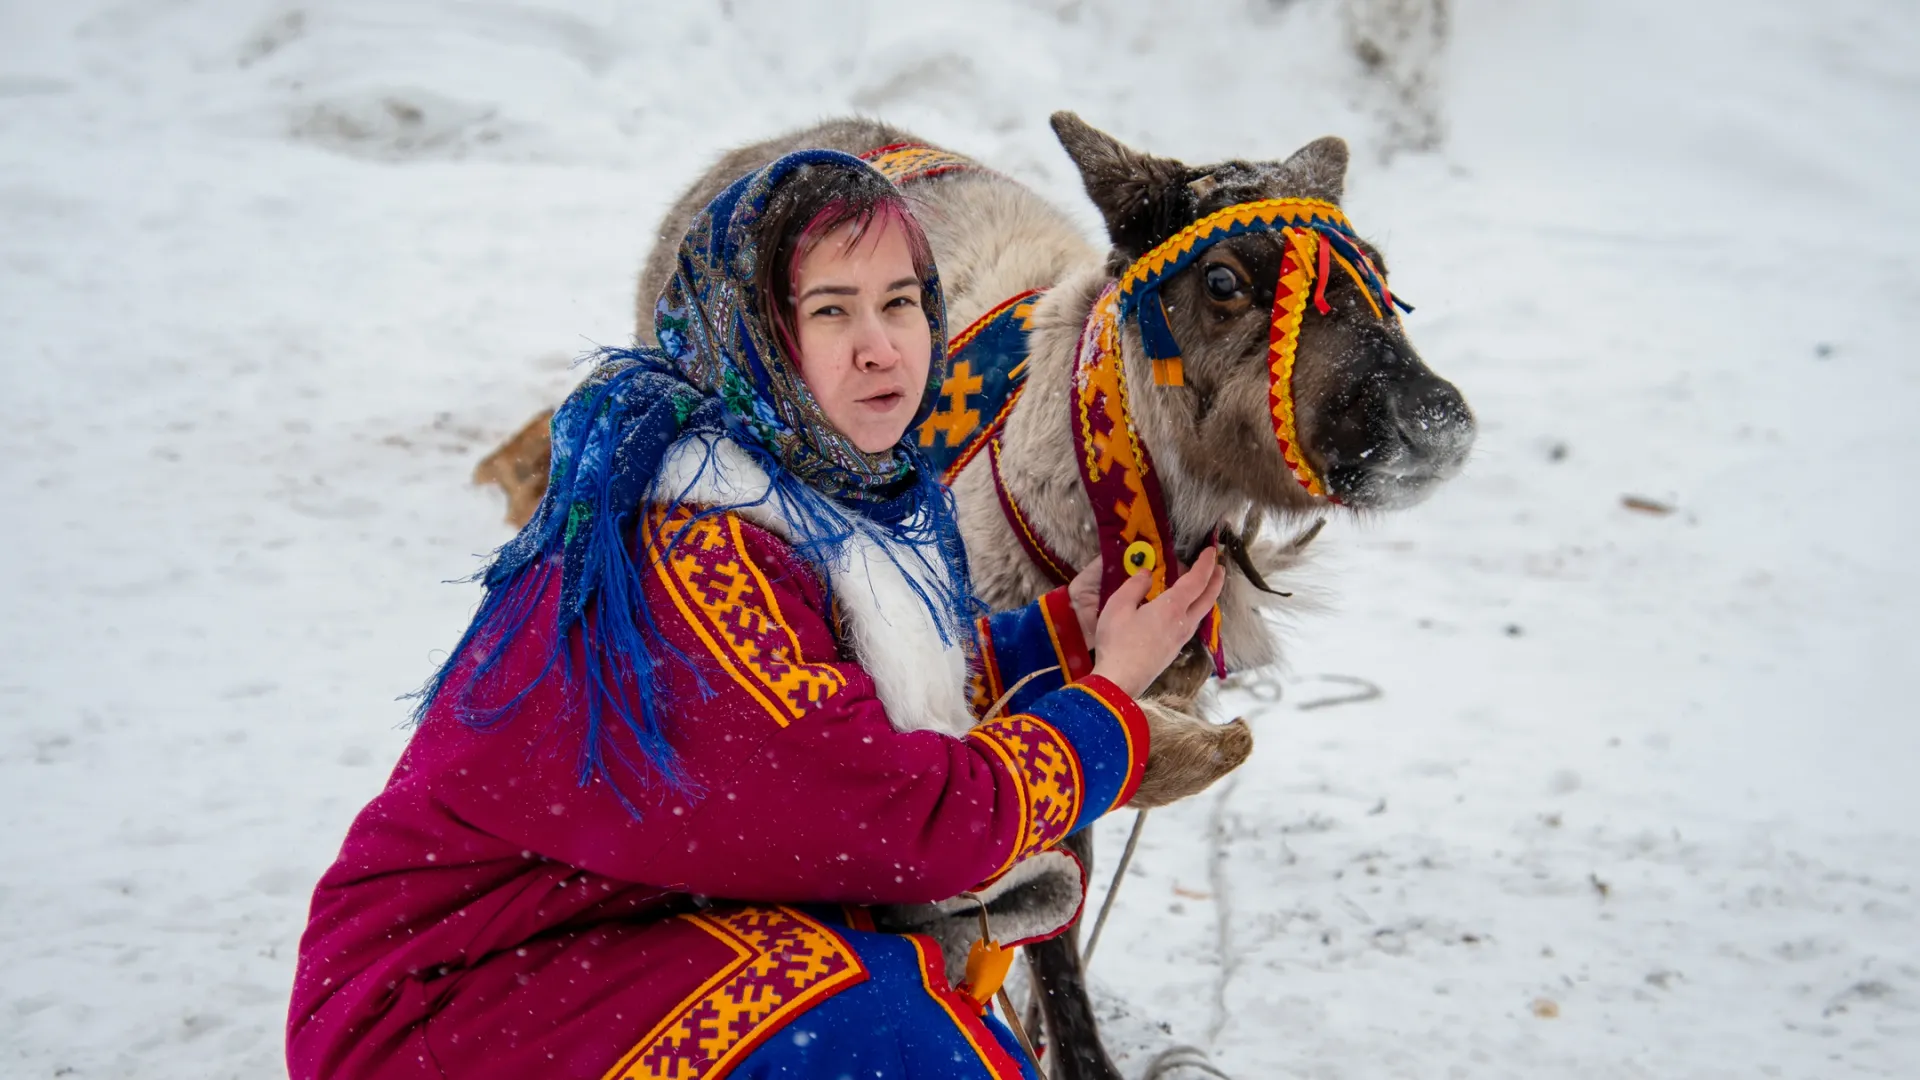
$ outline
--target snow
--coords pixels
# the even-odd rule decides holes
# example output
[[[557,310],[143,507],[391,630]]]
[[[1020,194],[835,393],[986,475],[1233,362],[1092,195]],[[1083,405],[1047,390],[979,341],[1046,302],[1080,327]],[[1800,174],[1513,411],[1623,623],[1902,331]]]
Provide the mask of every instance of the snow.
[[[1905,343],[1920,333],[1920,12],[1882,3],[1459,0],[1366,72],[1348,45],[1391,0],[923,5],[516,3],[81,0],[0,6],[0,485],[7,512],[0,592],[0,1076],[260,1077],[282,1074],[279,1034],[308,891],[406,739],[403,702],[467,619],[475,557],[506,538],[497,495],[466,484],[477,457],[571,384],[573,355],[630,333],[633,280],[661,208],[725,146],[855,108],[883,115],[1025,179],[1095,225],[1044,115],[1065,106],[1139,146],[1190,160],[1278,156],[1329,130],[1354,141],[1349,211],[1385,247],[1425,358],[1466,392],[1483,425],[1468,472],[1417,510],[1332,524],[1317,543],[1334,610],[1298,620],[1290,671],[1227,692],[1259,738],[1254,760],[1216,791],[1153,815],[1094,972],[1239,1076],[1905,1077],[1920,1072],[1920,732],[1909,686],[1920,628],[1912,471],[1920,462],[1920,374]],[[1132,821],[1121,814],[1100,826],[1109,866]],[[1378,686],[1375,700],[1309,707],[1354,690],[1345,676]],[[1411,151],[1426,116],[1445,132],[1437,150]]]

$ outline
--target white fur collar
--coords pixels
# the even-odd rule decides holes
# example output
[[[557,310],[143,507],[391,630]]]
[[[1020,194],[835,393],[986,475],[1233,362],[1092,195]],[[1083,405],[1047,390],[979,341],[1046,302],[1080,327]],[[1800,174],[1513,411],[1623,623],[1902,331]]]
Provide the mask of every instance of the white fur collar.
[[[950,628],[945,642],[935,615],[908,582],[907,573],[922,583],[936,581],[935,571],[922,551],[896,543],[850,514],[846,516],[855,533],[838,564],[828,568],[832,587],[856,661],[873,679],[879,699],[896,731],[935,730],[959,737],[972,726],[962,628]],[[688,438],[671,447],[662,466],[661,489],[678,494],[688,503],[738,507],[740,516],[792,542],[796,531],[775,500],[760,501],[772,486],[764,470],[729,438]]]

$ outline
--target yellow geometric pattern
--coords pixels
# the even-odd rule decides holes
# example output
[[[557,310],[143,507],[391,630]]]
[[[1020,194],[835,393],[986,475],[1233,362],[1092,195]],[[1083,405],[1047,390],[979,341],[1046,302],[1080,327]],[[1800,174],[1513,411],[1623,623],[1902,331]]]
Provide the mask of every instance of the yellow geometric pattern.
[[[1297,354],[1300,329],[1313,278],[1312,270],[1318,245],[1327,243],[1310,229],[1284,228],[1281,233],[1285,241],[1270,331],[1270,406],[1275,435],[1284,459],[1298,482],[1311,494],[1324,497],[1326,488],[1300,451],[1295,426],[1292,387],[1293,370]]]
[[[866,159],[893,183],[898,184],[947,171],[979,168],[976,164],[964,156],[918,144],[902,144],[875,151]]]
[[[1306,198],[1260,200],[1234,205],[1195,221],[1133,262],[1119,280],[1119,293],[1123,299],[1147,282],[1155,279],[1170,265],[1215,234],[1236,226],[1246,226],[1255,223],[1313,224],[1322,223],[1350,227],[1348,220],[1336,204],[1322,200]]]
[[[787,625],[771,586],[747,553],[736,514],[710,514],[696,518],[692,509],[682,507],[669,516],[657,508],[649,513],[646,530],[648,561],[688,627],[700,638],[724,671],[783,726],[817,707],[845,686],[846,676],[833,665],[806,662],[795,633]]]
[[[953,363],[950,374],[941,387],[941,394],[945,399],[919,428],[919,442],[922,447],[933,447],[936,432],[944,436],[944,447],[960,447],[980,424],[981,413],[969,405],[970,396],[981,392],[984,387],[984,377],[973,374],[968,360],[958,360]]]
[[[918,444],[924,448],[934,447],[936,432],[944,437],[942,445],[948,448],[965,446],[981,425],[982,415],[974,406],[973,397],[985,391],[986,373],[975,373],[968,359],[953,359],[951,371],[940,389],[941,402],[918,430]],[[1022,328],[1029,330],[1040,291],[1029,290],[1008,299],[990,309],[949,342],[948,356],[958,358],[983,330],[1010,309]],[[1008,370],[1006,378],[1014,384],[1014,390],[994,420],[1001,421],[1021,388],[1027,361],[1022,359]],[[957,473],[957,468],[949,466],[947,480]]]
[[[1113,502],[1112,517],[1119,522],[1122,543],[1146,540],[1160,555],[1150,573],[1152,581],[1146,598],[1155,598],[1168,586],[1166,554],[1171,538],[1161,536],[1146,485],[1150,462],[1140,449],[1138,435],[1131,420],[1119,331],[1118,293],[1110,288],[1097,302],[1077,361],[1072,388],[1089,498],[1099,499],[1111,486],[1101,484],[1113,472],[1125,496]]]
[[[606,1080],[703,1080],[724,1075],[788,1021],[837,991],[864,980],[868,973],[849,944],[828,927],[789,907],[755,907],[711,910],[679,917],[714,937],[733,952],[733,958],[675,1008],[602,1078]]]
[[[995,876],[1029,854],[1052,847],[1068,834],[1080,815],[1085,789],[1081,763],[1068,740],[1057,730],[1034,716],[1016,713],[973,728],[966,737],[979,741],[1001,760],[1015,784],[1022,817],[1014,848]]]

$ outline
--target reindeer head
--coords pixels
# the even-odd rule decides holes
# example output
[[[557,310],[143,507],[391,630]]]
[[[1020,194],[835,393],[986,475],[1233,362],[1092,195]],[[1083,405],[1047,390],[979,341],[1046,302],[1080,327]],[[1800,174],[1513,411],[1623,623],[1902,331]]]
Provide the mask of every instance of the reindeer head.
[[[1399,320],[1345,273],[1325,274],[1325,313],[1310,304],[1301,319],[1290,388],[1296,448],[1332,498],[1353,509],[1390,509],[1413,505],[1459,471],[1474,439],[1474,418],[1458,390],[1427,368],[1406,338]],[[1166,324],[1183,358],[1183,385],[1135,391],[1142,416],[1161,415],[1153,433],[1197,480],[1275,508],[1306,509],[1320,500],[1303,489],[1281,452],[1269,403],[1269,337],[1286,240],[1278,229],[1243,233],[1213,243],[1158,287]],[[1227,162],[1199,168],[1134,151],[1067,111],[1052,116],[1054,131],[1080,170],[1087,193],[1105,218],[1112,245],[1108,268],[1115,276],[1189,225],[1227,207],[1270,199],[1309,198],[1339,204],[1349,155],[1342,139],[1322,137],[1281,162]],[[1385,274],[1379,250],[1357,237],[1352,242]],[[1142,347],[1131,320],[1123,338],[1131,351]]]

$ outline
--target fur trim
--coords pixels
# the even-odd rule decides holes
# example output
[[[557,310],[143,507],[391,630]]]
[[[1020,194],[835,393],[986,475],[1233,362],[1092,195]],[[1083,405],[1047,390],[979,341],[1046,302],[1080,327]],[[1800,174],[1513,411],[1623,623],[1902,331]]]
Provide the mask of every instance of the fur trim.
[[[933,730],[959,737],[974,725],[967,693],[966,627],[941,627],[906,575],[911,573],[930,594],[944,567],[931,565],[927,553],[897,544],[848,514],[855,533],[838,564],[827,568],[846,638],[858,663],[871,676],[890,722],[898,731]],[[765,471],[730,439],[693,438],[681,441],[668,452],[661,471],[661,490],[680,493],[687,503],[737,507],[741,517],[792,542],[797,532],[775,500],[766,498],[772,487]]]
[[[1015,864],[1003,876],[969,894],[932,904],[892,905],[872,909],[877,928],[891,932],[926,934],[940,945],[951,985],[962,982],[970,946],[980,938],[978,912],[983,902],[988,910],[990,928],[998,943],[1008,947],[1030,944],[1057,936],[1079,917],[1086,895],[1085,872],[1078,858],[1063,850],[1055,849],[1035,853]]]

